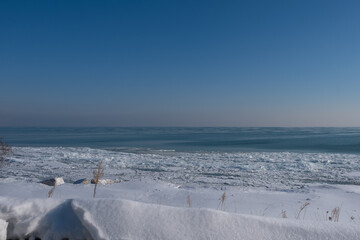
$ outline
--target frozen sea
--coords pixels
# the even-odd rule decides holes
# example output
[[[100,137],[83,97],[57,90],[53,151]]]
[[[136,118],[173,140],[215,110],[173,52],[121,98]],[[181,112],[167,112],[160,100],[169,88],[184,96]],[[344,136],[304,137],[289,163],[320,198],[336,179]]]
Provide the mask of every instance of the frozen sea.
[[[310,184],[360,185],[360,128],[104,128],[97,127],[93,128],[0,128],[0,136],[13,147],[14,154],[10,156],[10,163],[3,170],[2,178],[35,182],[56,176],[63,176],[66,182],[72,182],[80,178],[88,178],[97,163],[103,159],[107,178],[120,182],[147,179],[175,184],[190,188],[209,188],[222,189],[232,186],[244,188],[259,188],[280,191],[303,191]]]

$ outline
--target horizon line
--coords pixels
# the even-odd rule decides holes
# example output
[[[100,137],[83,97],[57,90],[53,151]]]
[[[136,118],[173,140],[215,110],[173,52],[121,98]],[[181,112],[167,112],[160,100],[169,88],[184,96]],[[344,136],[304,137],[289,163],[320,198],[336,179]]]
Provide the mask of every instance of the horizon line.
[[[142,125],[136,126],[100,126],[102,125],[96,126],[77,126],[73,125],[75,126],[0,126],[0,128],[360,128],[360,126],[140,126]]]

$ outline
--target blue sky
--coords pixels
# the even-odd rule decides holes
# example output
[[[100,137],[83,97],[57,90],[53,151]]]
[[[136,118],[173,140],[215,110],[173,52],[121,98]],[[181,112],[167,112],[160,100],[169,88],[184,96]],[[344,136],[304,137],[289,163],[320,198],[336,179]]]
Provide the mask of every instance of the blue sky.
[[[0,2],[0,126],[285,126],[360,126],[360,1],[315,1],[305,0],[267,1],[50,1],[4,1]]]

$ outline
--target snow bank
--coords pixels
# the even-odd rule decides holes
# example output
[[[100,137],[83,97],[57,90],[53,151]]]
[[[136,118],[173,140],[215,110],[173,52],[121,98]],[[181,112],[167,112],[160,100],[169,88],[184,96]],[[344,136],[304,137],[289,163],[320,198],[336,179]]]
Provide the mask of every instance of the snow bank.
[[[65,238],[74,239],[93,239],[87,231],[82,225],[73,211],[71,205],[71,200],[38,199],[22,199],[0,198],[0,218],[8,223],[7,232],[7,238],[22,238],[31,236],[43,239],[61,239]]]
[[[79,200],[71,202],[75,213],[82,212],[87,214],[87,217],[82,219],[84,226],[97,226],[97,228],[103,230],[102,235],[92,232],[93,237],[97,239],[281,239],[350,239],[359,239],[360,235],[360,229],[354,225],[346,225],[326,222],[318,223],[311,222],[259,217],[229,213],[207,209],[201,209],[179,208],[121,200],[107,200]]]
[[[8,223],[5,221],[0,219],[0,240],[5,240],[6,238],[7,233],[7,229]]]
[[[7,198],[0,198],[0,233],[4,234],[6,226],[5,220],[8,224],[8,238],[12,238],[28,236],[35,236],[45,239],[60,239],[64,238],[75,239],[210,239],[327,239],[360,239],[360,230],[356,224],[325,222],[303,221],[284,219],[269,218],[230,213],[207,209],[182,208],[142,203],[128,200],[110,199],[72,199],[68,200],[40,199],[23,200]]]

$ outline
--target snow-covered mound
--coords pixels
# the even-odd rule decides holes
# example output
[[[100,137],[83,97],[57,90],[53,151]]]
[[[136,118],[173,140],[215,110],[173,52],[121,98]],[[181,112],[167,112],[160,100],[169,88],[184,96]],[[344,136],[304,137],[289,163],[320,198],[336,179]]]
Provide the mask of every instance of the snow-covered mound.
[[[118,199],[70,199],[66,200],[46,199],[13,199],[2,197],[0,201],[0,233],[4,233],[4,229],[8,223],[8,238],[29,237],[39,237],[43,239],[60,239],[64,238],[75,239],[180,239],[298,239],[337,239],[360,239],[360,228],[355,224],[290,220],[288,219],[270,218],[230,213],[207,209],[183,208],[158,205]]]

